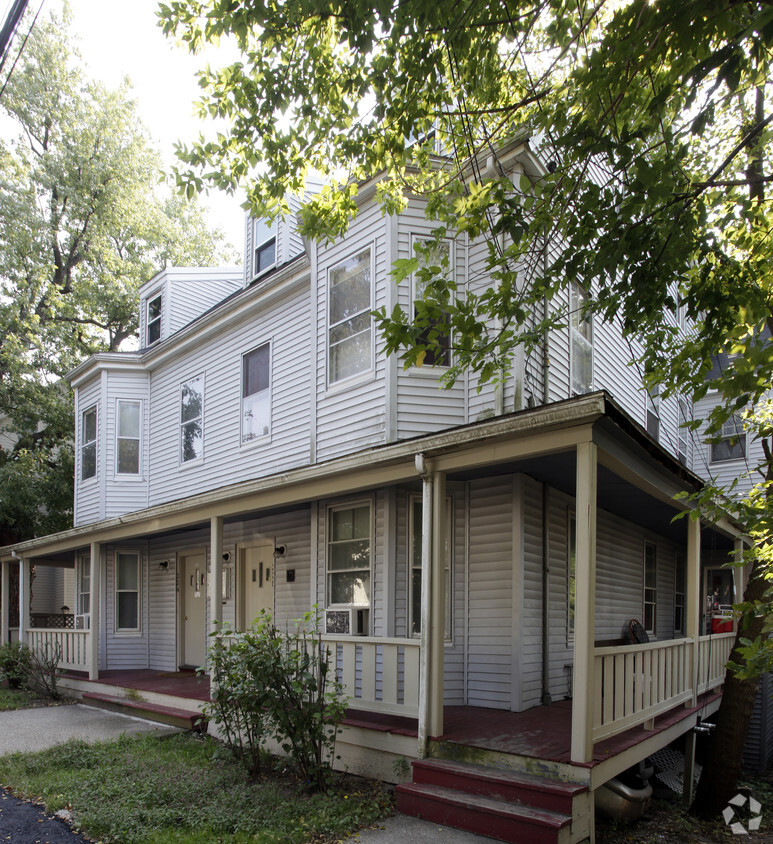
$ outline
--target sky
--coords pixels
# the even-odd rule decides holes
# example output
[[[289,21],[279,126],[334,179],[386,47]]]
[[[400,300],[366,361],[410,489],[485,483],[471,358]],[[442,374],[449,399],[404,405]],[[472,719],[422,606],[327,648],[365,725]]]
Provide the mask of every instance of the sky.
[[[109,87],[116,88],[125,76],[130,78],[141,117],[169,166],[174,160],[175,141],[189,142],[198,136],[203,124],[193,115],[193,103],[199,92],[194,72],[208,61],[218,64],[218,54],[214,50],[204,58],[190,55],[186,48],[177,46],[163,34],[157,23],[158,0],[68,0],[73,17],[71,31],[77,38],[76,46],[82,56],[89,76],[101,80]],[[214,193],[201,199],[210,209],[209,220],[224,231],[227,238],[240,253],[243,247],[244,212],[240,207],[240,198]],[[61,9],[61,0],[43,0],[43,13]],[[30,0],[30,7],[36,9],[40,0]]]

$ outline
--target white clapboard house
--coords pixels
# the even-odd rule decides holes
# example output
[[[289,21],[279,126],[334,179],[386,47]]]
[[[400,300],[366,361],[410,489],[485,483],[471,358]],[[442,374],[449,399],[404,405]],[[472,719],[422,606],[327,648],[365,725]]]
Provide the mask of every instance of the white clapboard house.
[[[732,631],[714,626],[708,597],[716,582],[731,593],[742,575],[722,567],[742,546],[741,530],[729,520],[712,525],[695,518],[673,519],[690,504],[673,496],[701,487],[697,450],[679,424],[689,412],[687,401],[647,396],[620,327],[580,316],[587,292],[576,286],[550,306],[568,313],[567,328],[553,332],[542,347],[516,356],[504,382],[482,386],[470,374],[445,391],[438,383],[449,359],[440,353],[420,367],[406,369],[386,355],[370,314],[377,307],[412,309],[416,288],[392,283],[389,267],[432,231],[419,201],[412,200],[400,216],[382,216],[373,183],[359,189],[360,213],[345,237],[327,246],[301,240],[292,217],[271,225],[247,220],[244,269],[166,269],[140,290],[140,351],[97,354],[72,371],[76,425],[75,528],[2,549],[3,587],[13,567],[20,567],[20,630],[10,630],[8,604],[2,607],[2,640],[19,636],[37,648],[58,641],[67,685],[77,694],[149,709],[195,709],[206,695],[184,669],[205,664],[208,632],[222,619],[242,629],[265,607],[282,627],[317,605],[351,705],[338,749],[348,768],[394,780],[415,759],[413,791],[400,798],[430,818],[434,800],[445,819],[513,840],[577,842],[593,837],[593,792],[606,781],[686,732],[717,707]],[[460,290],[485,289],[485,244],[458,238],[446,246]],[[488,768],[500,772],[482,791],[506,798],[517,793],[520,809],[507,802],[504,815],[481,808],[449,809],[469,770],[479,779]],[[506,150],[502,160],[514,175],[539,176],[540,164],[525,141]],[[53,584],[29,597],[32,567],[39,581]],[[634,620],[646,631],[649,642],[631,642]]]

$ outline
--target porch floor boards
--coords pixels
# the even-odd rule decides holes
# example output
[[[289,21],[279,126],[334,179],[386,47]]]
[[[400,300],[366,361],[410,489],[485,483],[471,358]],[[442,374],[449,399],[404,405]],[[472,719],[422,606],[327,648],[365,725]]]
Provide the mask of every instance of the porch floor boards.
[[[431,740],[445,742],[554,762],[571,764],[571,700],[562,700],[547,706],[538,706],[523,712],[513,712],[489,708],[462,706],[444,706],[444,734]],[[590,768],[632,747],[654,735],[687,718],[691,718],[707,704],[717,698],[718,694],[709,694],[699,698],[699,705],[693,709],[679,706],[656,718],[653,731],[647,731],[639,726],[595,744],[593,761],[581,766]],[[344,724],[383,732],[418,737],[418,724],[416,719],[349,709]]]
[[[165,672],[153,670],[108,670],[99,672],[97,683],[107,686],[131,688],[140,691],[152,692],[207,702],[210,698],[210,686],[209,677],[205,675],[200,676],[192,672]],[[88,675],[80,672],[65,672],[65,675],[76,679],[88,679]]]

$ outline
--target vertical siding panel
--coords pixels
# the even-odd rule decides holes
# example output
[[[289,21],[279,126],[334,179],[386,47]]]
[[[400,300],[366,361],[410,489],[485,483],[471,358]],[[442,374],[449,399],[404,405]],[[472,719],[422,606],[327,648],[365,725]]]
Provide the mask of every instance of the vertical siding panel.
[[[468,705],[509,709],[511,700],[512,594],[513,543],[512,528],[512,482],[509,476],[470,482],[469,590]]]

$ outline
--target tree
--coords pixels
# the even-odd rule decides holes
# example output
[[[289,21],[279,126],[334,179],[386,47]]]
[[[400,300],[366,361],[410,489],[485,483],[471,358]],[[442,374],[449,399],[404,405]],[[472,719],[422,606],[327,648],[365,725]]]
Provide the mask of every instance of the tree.
[[[202,73],[202,112],[227,119],[229,129],[181,149],[178,179],[191,196],[206,183],[230,190],[244,186],[256,216],[286,212],[286,194],[301,194],[311,168],[325,175],[329,186],[304,204],[303,232],[326,239],[342,234],[355,212],[359,183],[378,176],[377,197],[386,213],[401,209],[410,193],[423,196],[438,240],[462,232],[488,241],[488,290],[459,296],[439,264],[421,269],[426,307],[409,316],[399,309],[376,315],[389,349],[411,365],[453,340],[455,354],[448,380],[471,368],[485,378],[501,377],[518,345],[531,346],[549,329],[567,319],[566,306],[544,315],[541,304],[575,281],[593,292],[587,307],[608,320],[619,318],[628,338],[644,339],[642,358],[650,383],[667,393],[705,395],[712,353],[726,348],[738,356],[719,384],[724,400],[712,415],[709,433],[716,433],[732,412],[761,403],[773,377],[773,345],[757,342],[764,327],[773,327],[773,289],[768,244],[771,225],[763,158],[772,120],[765,108],[773,26],[773,5],[756,0],[676,0],[576,3],[555,0],[382,3],[352,3],[312,0],[243,4],[213,0],[169,0],[160,10],[164,28],[197,50],[203,43],[232,35],[242,50],[241,62]],[[754,566],[747,609],[747,657],[763,659],[771,543],[767,494],[772,469],[769,414],[746,421],[767,444],[762,483],[744,514],[752,518]],[[542,177],[510,182],[500,164],[500,151],[527,137],[544,164]],[[733,793],[735,782],[715,769],[704,780],[702,805],[718,812]],[[730,676],[724,698],[739,714],[753,694],[756,680]],[[671,317],[684,307],[695,328],[685,341]],[[396,281],[420,269],[421,255],[394,265]],[[741,763],[738,736],[728,743]]]
[[[0,518],[4,543],[71,526],[73,444],[72,398],[62,376],[72,367],[98,350],[117,350],[137,332],[137,291],[141,284],[166,265],[222,263],[222,236],[207,233],[199,206],[174,195],[162,176],[160,157],[151,146],[125,85],[113,92],[85,78],[79,68],[65,19],[52,18],[35,26],[0,100],[4,129],[0,147],[0,416],[6,436],[0,451]]]

